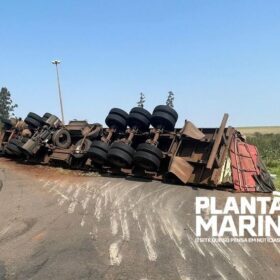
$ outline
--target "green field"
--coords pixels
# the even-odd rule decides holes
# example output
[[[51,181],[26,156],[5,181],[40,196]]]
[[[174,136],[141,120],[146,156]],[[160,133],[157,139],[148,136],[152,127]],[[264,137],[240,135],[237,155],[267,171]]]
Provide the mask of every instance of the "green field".
[[[246,136],[248,142],[257,146],[260,154],[264,162],[272,174],[276,174],[277,178],[274,182],[278,190],[280,190],[280,126],[271,126],[267,127],[249,127],[237,128],[240,132]]]

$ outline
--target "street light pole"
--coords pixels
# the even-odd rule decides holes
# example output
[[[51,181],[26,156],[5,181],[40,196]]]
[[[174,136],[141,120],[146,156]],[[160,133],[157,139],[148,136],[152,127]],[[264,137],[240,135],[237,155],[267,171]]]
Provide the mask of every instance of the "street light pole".
[[[61,89],[60,84],[59,73],[58,68],[58,64],[62,63],[61,62],[57,60],[53,60],[55,61],[52,61],[52,65],[53,63],[56,67],[57,79],[58,89],[60,102],[61,116],[63,125],[65,123],[64,120],[63,104],[62,99]]]

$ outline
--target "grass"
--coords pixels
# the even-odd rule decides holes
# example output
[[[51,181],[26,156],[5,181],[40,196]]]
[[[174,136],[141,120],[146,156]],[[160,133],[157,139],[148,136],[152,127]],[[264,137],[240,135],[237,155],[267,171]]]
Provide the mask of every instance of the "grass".
[[[268,169],[271,174],[276,174],[276,179],[274,182],[276,187],[280,192],[280,131],[278,133],[278,129],[280,130],[280,127],[258,127],[260,128],[254,127],[256,128],[245,128],[237,129],[247,136],[247,142],[257,146],[259,152],[261,157]]]
[[[276,187],[279,192],[280,190],[280,163],[277,167],[273,167],[269,168],[269,170],[271,173],[272,174],[276,174],[277,177],[275,181],[274,182]]]
[[[268,134],[280,134],[280,126],[264,126],[262,127],[241,127],[237,128],[240,132],[248,136],[251,136],[255,134],[255,133]]]

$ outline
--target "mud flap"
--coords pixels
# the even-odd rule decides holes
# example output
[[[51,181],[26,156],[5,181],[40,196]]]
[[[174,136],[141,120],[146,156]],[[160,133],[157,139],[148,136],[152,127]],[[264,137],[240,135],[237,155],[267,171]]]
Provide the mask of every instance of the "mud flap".
[[[183,159],[183,158],[175,156],[175,157],[172,158],[169,166],[169,170],[168,171],[173,174],[185,184],[189,181],[189,179],[193,172],[194,168],[194,167]]]
[[[205,136],[193,123],[189,121],[185,121],[185,125],[184,126],[180,132],[180,134],[190,138],[198,140],[201,140],[206,137]]]

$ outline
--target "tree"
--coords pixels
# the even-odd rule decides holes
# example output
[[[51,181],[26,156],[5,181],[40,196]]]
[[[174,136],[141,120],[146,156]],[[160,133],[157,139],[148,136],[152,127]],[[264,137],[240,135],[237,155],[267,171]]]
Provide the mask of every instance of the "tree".
[[[2,87],[0,93],[0,118],[4,118],[8,119],[11,115],[14,116],[14,109],[18,107],[18,105],[17,104],[13,104],[13,102],[11,98],[11,94],[10,93],[6,87]]]
[[[168,92],[168,97],[166,103],[166,105],[172,108],[174,107],[174,103],[173,105],[174,99],[174,93],[171,91]]]
[[[145,100],[145,96],[141,91],[140,95],[140,99],[137,103],[138,107],[139,107],[143,108],[144,106]]]

